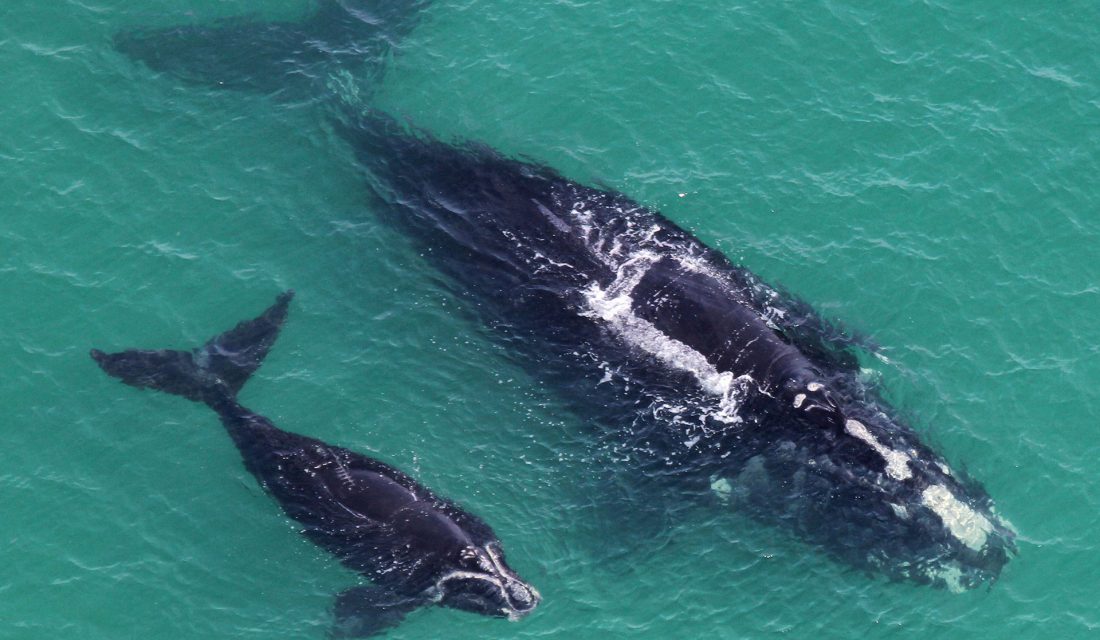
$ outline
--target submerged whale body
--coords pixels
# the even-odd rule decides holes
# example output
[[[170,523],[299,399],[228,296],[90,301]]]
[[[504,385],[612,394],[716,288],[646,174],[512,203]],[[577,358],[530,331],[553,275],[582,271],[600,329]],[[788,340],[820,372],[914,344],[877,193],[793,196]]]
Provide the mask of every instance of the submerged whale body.
[[[431,0],[313,0],[311,11],[301,19],[275,22],[249,16],[222,19],[211,23],[127,29],[114,36],[114,48],[160,73],[166,73],[190,83],[214,88],[252,91],[283,96],[296,100],[316,95],[334,69],[351,67],[371,76],[380,76],[393,49],[416,25]]]
[[[996,515],[988,494],[971,480],[951,470],[858,376],[860,364],[850,342],[796,299],[780,294],[659,214],[616,192],[579,185],[544,166],[508,158],[482,145],[442,142],[378,112],[339,118],[338,131],[355,150],[374,193],[386,204],[389,218],[419,243],[422,255],[433,261],[528,363],[530,370],[566,381],[569,393],[589,396],[589,406],[611,405],[620,417],[596,410],[601,420],[619,430],[624,446],[651,471],[697,478],[742,510],[789,530],[846,563],[889,576],[961,590],[992,582],[1015,549],[1012,529]]]
[[[279,503],[285,513],[303,526],[302,534],[372,581],[373,585],[353,587],[339,595],[335,608],[335,636],[368,636],[398,623],[412,609],[433,603],[492,616],[517,619],[532,611],[541,596],[506,564],[499,540],[488,525],[448,500],[437,495],[397,469],[372,458],[315,439],[278,429],[266,418],[241,406],[235,396],[259,365],[278,336],[291,297],[288,292],[260,317],[243,323],[192,351],[126,351],[110,354],[95,350],[90,354],[107,373],[134,387],[157,389],[208,404],[216,412],[240,452],[246,467]]]

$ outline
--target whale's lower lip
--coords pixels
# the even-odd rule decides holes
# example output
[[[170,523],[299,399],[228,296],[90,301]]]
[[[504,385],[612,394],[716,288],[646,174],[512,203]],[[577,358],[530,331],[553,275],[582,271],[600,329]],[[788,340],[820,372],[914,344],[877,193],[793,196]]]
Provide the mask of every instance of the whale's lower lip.
[[[516,621],[530,614],[538,605],[541,601],[541,595],[537,590],[532,587],[526,587],[531,595],[531,605],[524,609],[510,607],[504,610],[506,616],[509,620]]]

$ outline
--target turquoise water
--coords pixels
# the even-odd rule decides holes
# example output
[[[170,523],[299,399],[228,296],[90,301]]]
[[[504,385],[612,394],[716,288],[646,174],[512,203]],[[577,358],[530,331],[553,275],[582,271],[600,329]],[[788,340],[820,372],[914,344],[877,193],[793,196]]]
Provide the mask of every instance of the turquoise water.
[[[608,184],[657,209],[771,282],[781,284],[882,345],[889,362],[875,365],[888,395],[948,459],[981,480],[1020,534],[1020,553],[990,590],[956,594],[860,575],[784,534],[707,503],[672,507],[594,470],[586,456],[586,421],[525,374],[397,231],[372,214],[356,164],[313,106],[182,85],[133,63],[111,49],[111,35],[126,27],[191,23],[256,11],[253,1],[8,0],[0,10],[0,190],[5,210],[0,232],[0,405],[6,408],[0,476],[0,638],[323,638],[333,596],[356,578],[304,539],[250,478],[210,410],[173,397],[135,391],[105,377],[87,356],[88,347],[188,347],[262,309],[285,287],[299,291],[284,336],[241,399],[279,425],[380,457],[481,515],[497,529],[513,566],[540,589],[545,601],[532,616],[516,624],[440,609],[417,611],[390,638],[449,638],[1086,637],[1100,626],[1100,472],[1100,322],[1100,7],[1092,3],[900,3],[885,7],[839,3],[518,3],[486,0],[433,4],[374,90],[376,104],[442,135],[471,138],[546,162],[579,181]],[[271,17],[297,15],[307,2],[264,3]]]

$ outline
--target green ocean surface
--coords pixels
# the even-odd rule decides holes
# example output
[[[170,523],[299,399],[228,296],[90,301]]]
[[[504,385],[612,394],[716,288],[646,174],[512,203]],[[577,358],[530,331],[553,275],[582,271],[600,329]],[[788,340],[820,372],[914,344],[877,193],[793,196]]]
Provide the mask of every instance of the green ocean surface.
[[[465,0],[432,4],[370,92],[372,104],[446,138],[471,139],[548,164],[583,183],[608,185],[665,214],[737,262],[876,341],[885,357],[871,373],[925,440],[983,484],[1019,533],[1019,553],[991,588],[959,594],[862,575],[787,534],[715,504],[655,500],[630,483],[608,484],[586,454],[591,425],[523,370],[405,238],[373,212],[357,163],[315,105],[183,84],[134,62],[111,48],[120,29],[193,23],[250,13],[285,18],[306,12],[306,0],[258,3],[242,0],[6,0],[0,8],[0,425],[0,639],[325,638],[334,596],[358,578],[304,539],[247,472],[211,410],[176,397],[136,391],[106,377],[87,356],[89,348],[188,348],[258,312],[287,287],[299,292],[280,341],[241,399],[282,427],[354,449],[396,465],[486,519],[502,539],[510,562],[545,598],[536,613],[516,624],[439,608],[416,611],[389,638],[1085,638],[1100,632],[1100,5],[1093,2],[626,2]]]

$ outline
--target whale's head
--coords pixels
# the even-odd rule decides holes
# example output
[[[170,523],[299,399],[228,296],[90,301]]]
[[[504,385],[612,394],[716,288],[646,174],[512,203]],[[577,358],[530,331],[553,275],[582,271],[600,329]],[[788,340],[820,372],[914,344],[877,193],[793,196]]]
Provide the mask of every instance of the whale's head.
[[[502,551],[497,543],[492,542],[482,547],[470,545],[460,549],[452,560],[453,568],[441,576],[436,584],[440,604],[485,615],[508,618],[515,621],[531,612],[541,600],[540,594],[534,587],[523,580],[506,564]]]
[[[882,414],[861,419],[845,418],[843,430],[849,441],[842,446],[857,449],[862,446],[869,450],[867,468],[851,465],[846,472],[848,483],[844,491],[849,499],[838,504],[863,531],[858,533],[849,532],[859,543],[846,551],[858,561],[893,578],[931,584],[957,592],[991,584],[999,578],[1002,569],[1015,552],[1015,533],[1010,524],[997,514],[992,500],[983,487],[960,472],[952,470],[943,458],[911,437],[912,431],[899,429]]]
[[[918,440],[913,431],[875,406],[829,402],[828,409],[814,412],[797,428],[786,427],[761,439],[764,443],[732,473],[712,476],[712,490],[768,519],[777,519],[847,564],[897,580],[913,581],[959,591],[992,584],[1016,551],[1014,530],[995,510],[992,499],[978,483],[950,467],[943,458]]]

